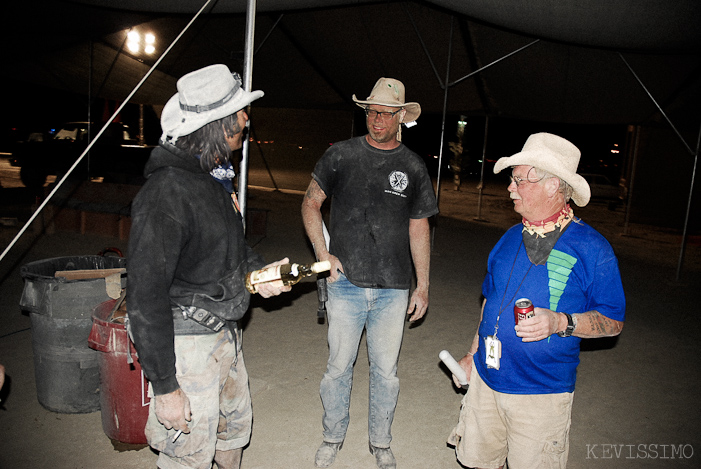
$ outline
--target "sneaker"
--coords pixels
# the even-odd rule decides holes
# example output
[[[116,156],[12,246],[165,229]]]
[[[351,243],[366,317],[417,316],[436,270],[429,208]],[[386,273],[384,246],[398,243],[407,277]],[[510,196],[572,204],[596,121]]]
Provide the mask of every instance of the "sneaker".
[[[396,469],[396,461],[394,455],[389,447],[385,448],[379,448],[369,444],[370,453],[374,455],[376,459],[376,464],[379,469]]]
[[[323,468],[331,466],[335,460],[337,452],[342,448],[343,442],[337,443],[332,443],[324,441],[317,450],[315,458],[315,466]]]

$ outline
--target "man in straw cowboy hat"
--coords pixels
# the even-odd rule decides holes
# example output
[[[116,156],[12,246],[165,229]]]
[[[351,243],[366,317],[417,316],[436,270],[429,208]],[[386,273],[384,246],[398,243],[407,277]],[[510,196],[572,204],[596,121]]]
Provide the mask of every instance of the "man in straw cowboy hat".
[[[366,100],[352,99],[365,111],[368,134],[335,144],[326,151],[315,168],[301,208],[306,231],[319,259],[330,261],[332,267],[328,282],[328,341],[330,352],[326,371],[321,382],[320,391],[323,407],[323,441],[316,454],[316,467],[329,467],[343,443],[349,422],[349,407],[354,363],[362,333],[366,330],[369,361],[370,387],[368,424],[370,451],[381,469],[397,467],[390,447],[392,423],[399,391],[397,367],[406,314],[413,322],[423,317],[428,306],[430,244],[428,218],[438,212],[432,184],[423,160],[399,141],[400,124],[416,121],[420,114],[419,103],[406,103],[404,85],[396,79],[380,78]],[[330,245],[325,244],[321,208],[327,198],[332,200],[329,231]],[[409,298],[412,281],[412,262],[416,272],[416,288]]]
[[[572,143],[558,136],[546,133],[537,133],[528,138],[521,152],[498,160],[493,172],[511,168],[511,181],[508,188],[516,212],[522,216],[522,223],[509,229],[492,250],[488,259],[488,271],[482,287],[484,299],[480,324],[467,355],[459,361],[470,379],[470,386],[463,400],[459,421],[448,440],[455,448],[458,460],[465,466],[491,469],[504,466],[507,459],[509,468],[565,468],[568,455],[571,413],[581,339],[618,335],[622,330],[625,313],[625,300],[617,260],[609,243],[598,232],[574,216],[569,200],[582,207],[590,201],[590,190],[586,180],[576,173],[581,153]],[[515,320],[515,303],[523,298],[530,299],[535,310],[531,318]]]
[[[175,469],[211,467],[213,460],[220,469],[239,468],[243,448],[250,440],[252,416],[248,379],[241,349],[241,331],[235,322],[247,312],[250,296],[244,284],[247,272],[265,266],[262,258],[247,246],[232,180],[235,174],[231,161],[231,152],[241,148],[248,116],[244,108],[263,95],[262,91],[249,92],[243,89],[239,75],[231,73],[225,65],[217,64],[190,73],[177,80],[177,92],[165,105],[161,118],[163,133],[159,146],[153,150],[145,169],[147,181],[133,201],[129,256],[127,304],[130,328],[141,365],[150,384],[151,404],[145,431],[149,444],[160,453],[157,464],[160,469]],[[277,289],[268,284],[260,286],[261,296],[277,295],[290,288]]]

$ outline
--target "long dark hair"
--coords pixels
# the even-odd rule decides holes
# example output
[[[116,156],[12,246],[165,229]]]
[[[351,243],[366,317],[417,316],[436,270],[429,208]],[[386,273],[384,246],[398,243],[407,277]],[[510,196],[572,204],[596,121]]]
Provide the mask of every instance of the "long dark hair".
[[[232,152],[226,140],[226,137],[232,137],[242,130],[238,123],[237,113],[235,113],[207,124],[192,133],[185,136],[179,137],[175,143],[177,147],[192,156],[200,155],[200,165],[204,171],[209,172],[220,165],[226,165],[230,160]]]

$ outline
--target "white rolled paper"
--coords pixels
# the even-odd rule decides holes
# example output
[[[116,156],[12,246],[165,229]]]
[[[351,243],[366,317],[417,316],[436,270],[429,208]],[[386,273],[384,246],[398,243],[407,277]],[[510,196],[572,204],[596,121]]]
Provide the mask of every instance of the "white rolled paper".
[[[458,380],[461,385],[464,386],[468,384],[467,378],[466,374],[464,370],[457,362],[447,350],[443,350],[439,353],[439,357],[442,361],[455,376]]]

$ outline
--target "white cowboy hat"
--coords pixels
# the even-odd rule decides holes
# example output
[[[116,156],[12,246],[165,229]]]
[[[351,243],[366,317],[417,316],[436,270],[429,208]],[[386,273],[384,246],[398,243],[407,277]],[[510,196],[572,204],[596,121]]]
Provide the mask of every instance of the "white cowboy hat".
[[[415,102],[405,103],[405,88],[402,82],[398,80],[390,78],[380,78],[376,83],[367,99],[363,101],[357,99],[355,93],[352,97],[353,101],[359,106],[364,108],[368,105],[378,105],[392,107],[401,107],[407,110],[403,123],[410,123],[416,121],[421,113],[421,108],[419,104]]]
[[[587,205],[591,196],[590,188],[587,182],[583,177],[576,173],[581,154],[578,148],[566,139],[549,133],[538,133],[530,135],[521,151],[509,157],[503,157],[498,160],[494,167],[495,174],[508,167],[523,165],[532,166],[550,173],[562,179],[573,188],[572,199],[576,205],[583,207]]]
[[[243,89],[240,76],[236,73],[232,74],[227,66],[222,64],[215,64],[189,73],[180,78],[177,83],[177,93],[169,99],[163,109],[161,117],[161,126],[164,134],[163,138],[170,137],[174,140],[181,136],[188,135],[209,123],[235,113],[264,95],[263,91],[257,91],[249,92]]]

